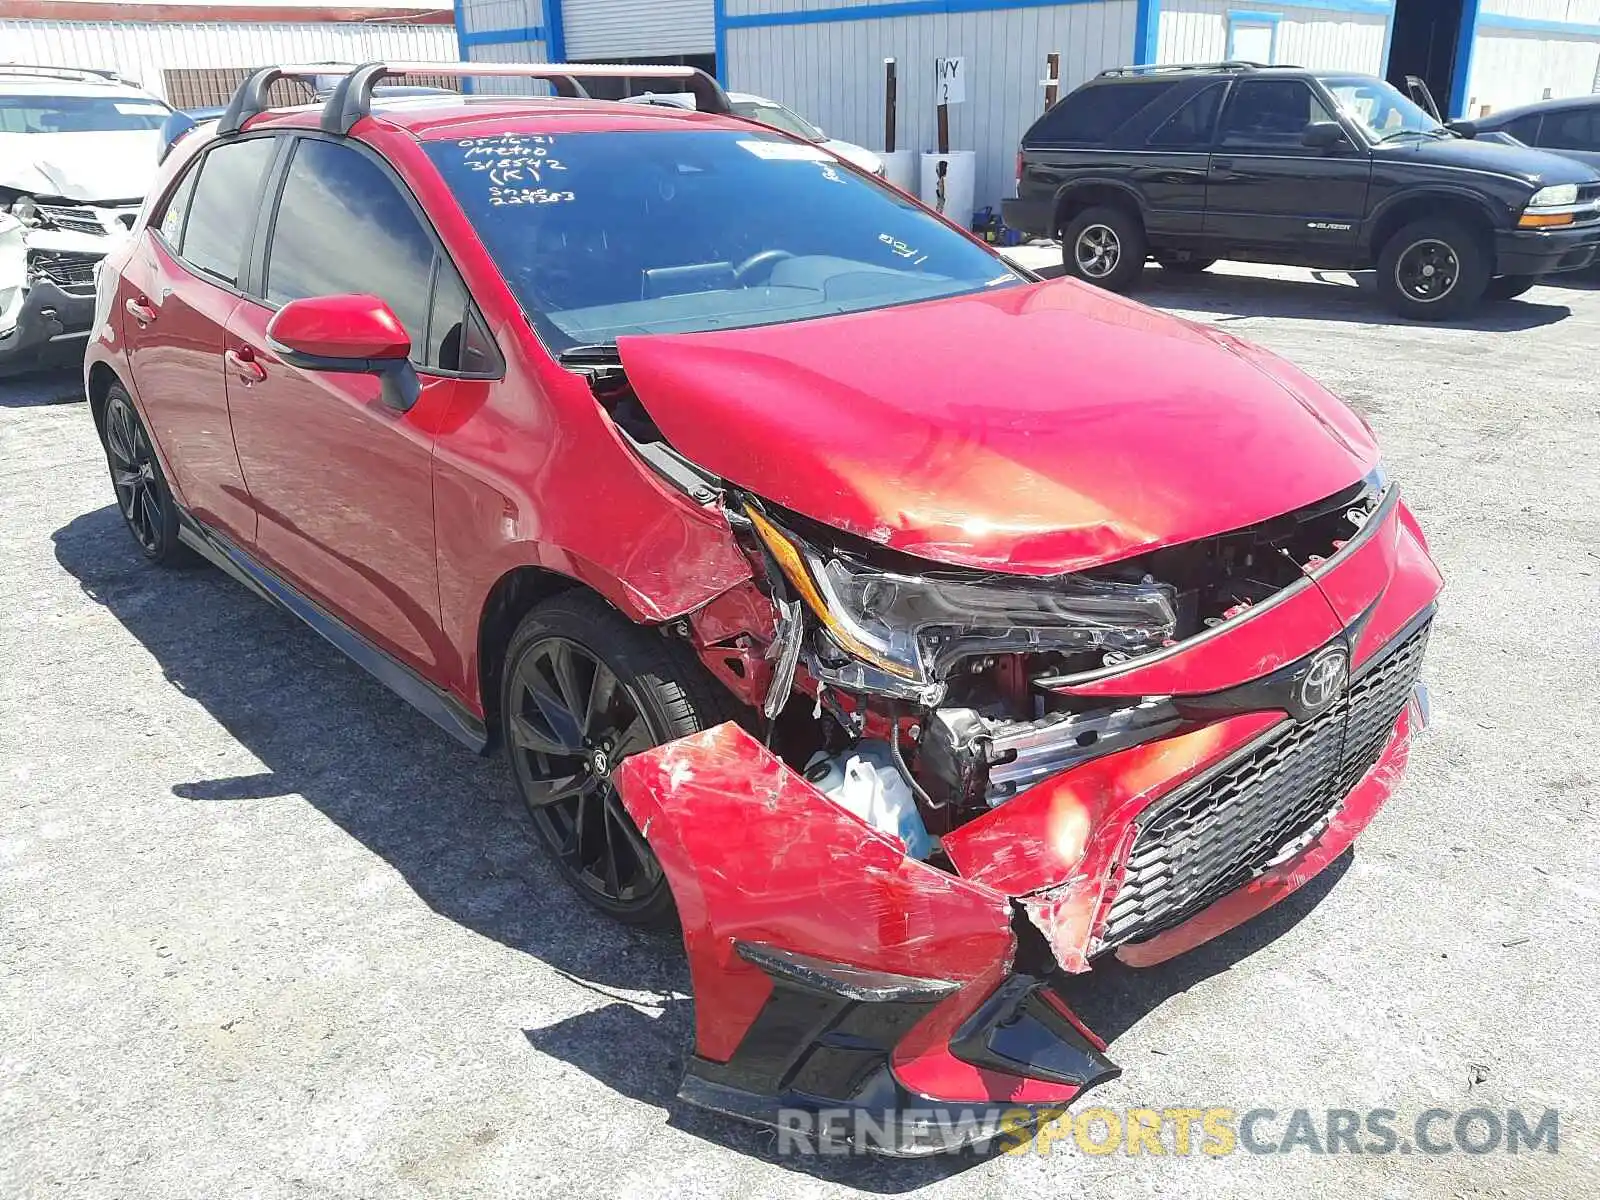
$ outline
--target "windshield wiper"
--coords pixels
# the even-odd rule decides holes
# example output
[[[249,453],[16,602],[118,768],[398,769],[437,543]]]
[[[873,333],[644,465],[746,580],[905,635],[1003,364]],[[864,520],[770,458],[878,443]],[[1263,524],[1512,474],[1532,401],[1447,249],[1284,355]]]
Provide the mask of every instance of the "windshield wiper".
[[[561,351],[558,356],[558,362],[564,366],[599,366],[620,364],[620,356],[615,344],[580,344]]]
[[[1381,144],[1400,137],[1421,137],[1426,135],[1423,131],[1411,129],[1398,129],[1385,134],[1378,139],[1380,145]]]

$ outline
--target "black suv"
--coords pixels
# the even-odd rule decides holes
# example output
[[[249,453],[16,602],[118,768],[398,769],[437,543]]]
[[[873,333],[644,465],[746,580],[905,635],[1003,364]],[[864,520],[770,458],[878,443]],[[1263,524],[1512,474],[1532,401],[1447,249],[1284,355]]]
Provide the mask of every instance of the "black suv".
[[[1391,85],[1375,76],[1240,63],[1129,68],[1105,71],[1051,108],[1023,135],[1017,197],[1003,204],[1005,223],[1037,236],[1060,237],[1067,272],[1116,291],[1134,284],[1149,256],[1171,271],[1196,272],[1223,258],[1342,270],[1377,268],[1380,291],[1397,313],[1422,320],[1460,316],[1486,295],[1504,299],[1522,293],[1544,274],[1584,268],[1600,249],[1600,174],[1581,163],[1524,147],[1472,140],[1470,124],[1449,129]]]

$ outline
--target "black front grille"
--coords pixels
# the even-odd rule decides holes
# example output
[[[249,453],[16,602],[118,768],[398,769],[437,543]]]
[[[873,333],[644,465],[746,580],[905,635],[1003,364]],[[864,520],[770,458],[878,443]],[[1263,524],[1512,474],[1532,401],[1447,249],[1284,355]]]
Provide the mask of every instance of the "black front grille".
[[[1113,902],[1101,949],[1147,936],[1181,922],[1294,853],[1319,833],[1342,801],[1378,759],[1420,673],[1429,627],[1425,624],[1364,668],[1337,703],[1309,722],[1285,722],[1238,757],[1143,814],[1130,852],[1126,879]]]
[[[92,288],[94,284],[94,268],[103,256],[91,254],[33,251],[28,256],[28,265],[31,271],[65,288]]]
[[[90,208],[41,205],[39,209],[41,216],[58,229],[104,236],[107,231],[97,212]]]

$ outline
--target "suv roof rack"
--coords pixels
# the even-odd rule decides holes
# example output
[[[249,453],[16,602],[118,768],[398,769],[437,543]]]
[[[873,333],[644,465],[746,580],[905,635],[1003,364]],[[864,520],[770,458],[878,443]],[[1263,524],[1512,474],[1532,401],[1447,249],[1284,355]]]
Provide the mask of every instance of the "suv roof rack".
[[[695,96],[697,110],[729,115],[733,112],[728,96],[715,79],[699,69],[685,66],[611,64],[520,64],[417,62],[378,62],[352,67],[337,84],[324,107],[321,122],[322,131],[343,137],[362,118],[371,114],[374,89],[381,80],[410,76],[487,77],[542,79],[549,81],[557,95],[572,98],[589,98],[581,79],[674,79],[683,81],[686,90]],[[340,72],[328,69],[336,64],[323,63],[274,66],[254,70],[235,92],[218,123],[218,136],[237,134],[248,120],[270,108],[266,90],[279,79],[326,77]]]
[[[34,77],[48,79],[65,79],[86,82],[100,82],[126,84],[137,87],[141,85],[120,75],[112,70],[107,69],[0,63],[0,77]]]
[[[1151,64],[1125,66],[1106,69],[1098,73],[1097,78],[1137,76],[1150,74],[1213,71],[1245,72],[1264,69],[1303,69],[1290,64],[1267,64],[1241,60],[1228,60],[1209,63]]]

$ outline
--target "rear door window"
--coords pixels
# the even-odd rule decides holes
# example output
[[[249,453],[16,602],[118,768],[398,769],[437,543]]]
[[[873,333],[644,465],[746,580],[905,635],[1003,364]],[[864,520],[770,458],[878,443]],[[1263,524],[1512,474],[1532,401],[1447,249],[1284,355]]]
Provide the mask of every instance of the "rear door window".
[[[1307,125],[1318,122],[1333,122],[1335,117],[1304,82],[1297,80],[1247,80],[1237,83],[1222,120],[1219,146],[1231,149],[1253,149],[1269,152],[1306,153],[1302,139]]]
[[[230,286],[237,285],[252,227],[262,182],[277,145],[276,138],[260,137],[220,145],[204,153],[182,234],[180,255],[188,264]]]
[[[1030,144],[1104,144],[1114,132],[1174,87],[1171,81],[1100,84],[1082,88],[1072,93],[1048,112],[1032,128],[1024,139]]]
[[[1150,135],[1147,144],[1157,148],[1180,150],[1195,150],[1209,148],[1214,134],[1217,116],[1226,90],[1226,83],[1215,83],[1205,88],[1186,101]]]
[[[1600,106],[1545,114],[1539,138],[1539,145],[1550,148],[1584,151],[1600,151]]]
[[[1505,127],[1505,132],[1527,145],[1537,145],[1540,132],[1541,115],[1537,113],[1522,117],[1508,123]]]

